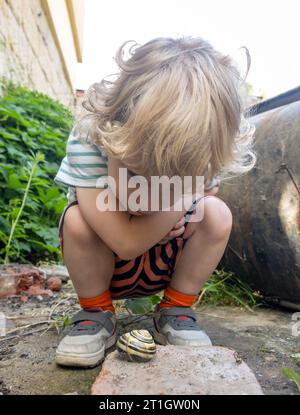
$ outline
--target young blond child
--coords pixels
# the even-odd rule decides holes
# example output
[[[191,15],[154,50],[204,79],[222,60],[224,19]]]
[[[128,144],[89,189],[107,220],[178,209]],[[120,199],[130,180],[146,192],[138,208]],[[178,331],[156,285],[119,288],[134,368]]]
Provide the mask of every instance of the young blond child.
[[[156,38],[143,45],[133,44],[129,50],[129,59],[124,58],[126,42],[117,50],[116,59],[120,72],[114,81],[103,80],[89,88],[84,106],[88,112],[74,127],[67,142],[67,153],[55,178],[56,182],[69,186],[68,203],[60,219],[59,233],[63,257],[77,293],[82,310],[74,316],[69,330],[57,348],[56,359],[59,364],[86,367],[97,365],[103,360],[106,350],[115,344],[118,334],[113,300],[150,295],[164,290],[164,296],[154,312],[154,336],[157,342],[165,344],[201,346],[211,344],[209,337],[200,327],[191,307],[196,301],[201,288],[217,266],[225,250],[231,230],[232,220],[230,208],[216,195],[220,180],[250,170],[256,161],[251,146],[254,129],[245,118],[243,81],[231,58],[220,53],[202,38],[183,37],[178,39],[168,38]],[[205,191],[203,196],[204,216],[199,222],[189,220],[198,203],[178,210],[139,211],[119,209],[103,211],[97,205],[98,195],[107,190],[108,176],[116,180],[116,190],[119,190],[118,174],[121,167],[129,169],[127,179],[135,175],[143,176],[149,180],[152,176],[204,177]]]

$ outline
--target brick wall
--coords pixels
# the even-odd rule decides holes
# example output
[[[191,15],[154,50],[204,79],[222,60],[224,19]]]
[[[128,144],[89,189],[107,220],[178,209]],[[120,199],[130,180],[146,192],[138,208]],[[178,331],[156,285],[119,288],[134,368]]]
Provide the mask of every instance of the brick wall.
[[[75,96],[64,69],[61,57],[50,29],[40,0],[0,0],[0,76],[47,94],[63,103],[73,110],[75,103]]]

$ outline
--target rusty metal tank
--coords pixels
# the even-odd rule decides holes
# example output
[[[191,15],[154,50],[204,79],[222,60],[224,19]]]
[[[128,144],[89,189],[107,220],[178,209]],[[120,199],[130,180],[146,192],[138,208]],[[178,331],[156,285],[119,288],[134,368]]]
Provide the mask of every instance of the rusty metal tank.
[[[242,279],[255,289],[260,291],[268,301],[300,311],[300,100],[255,115],[250,119],[256,127],[255,149],[257,156],[257,163],[254,169],[246,175],[223,183],[220,196],[228,204],[232,211],[234,220],[232,233],[222,261],[221,265],[234,272]]]

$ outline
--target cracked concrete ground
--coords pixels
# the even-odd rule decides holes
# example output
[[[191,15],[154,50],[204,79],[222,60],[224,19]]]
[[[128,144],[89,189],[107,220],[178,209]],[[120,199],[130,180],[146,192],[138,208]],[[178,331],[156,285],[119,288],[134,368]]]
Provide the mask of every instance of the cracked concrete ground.
[[[285,379],[281,372],[283,367],[290,367],[299,372],[297,366],[290,355],[300,352],[299,337],[292,336],[292,312],[277,309],[259,308],[252,312],[235,307],[215,307],[207,306],[197,308],[197,314],[200,322],[211,338],[214,345],[227,347],[235,350],[245,362],[253,371],[265,394],[299,394],[295,384]],[[45,330],[47,326],[37,326],[30,327],[31,334],[6,339],[0,336],[0,393],[5,394],[62,394],[76,392],[80,394],[90,394],[92,384],[100,371],[101,366],[93,369],[68,369],[57,367],[54,361],[55,349],[59,341],[60,337],[55,329]],[[0,310],[9,316],[14,317],[9,321],[12,326],[21,326],[43,320],[44,303],[31,300],[25,304],[14,301],[0,300]],[[122,320],[122,332],[127,331],[133,328],[151,328],[152,322],[151,317],[143,317],[131,324],[130,319]],[[29,317],[29,310],[34,310],[35,317]]]

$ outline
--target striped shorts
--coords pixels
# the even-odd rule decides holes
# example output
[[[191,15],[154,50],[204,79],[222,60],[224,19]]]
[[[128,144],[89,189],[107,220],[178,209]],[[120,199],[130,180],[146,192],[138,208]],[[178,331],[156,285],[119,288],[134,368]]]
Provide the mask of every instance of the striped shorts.
[[[114,252],[115,266],[110,287],[111,294],[113,299],[135,298],[148,296],[164,290],[169,284],[173,273],[180,258],[183,249],[187,240],[186,236],[187,232],[188,218],[193,213],[193,209],[185,214],[186,218],[185,229],[184,233],[162,245],[158,243],[153,246],[146,252],[131,260],[123,260]],[[75,201],[66,206],[61,216],[59,223],[59,240],[62,253],[63,255],[63,227],[64,219],[67,209],[79,203]]]

